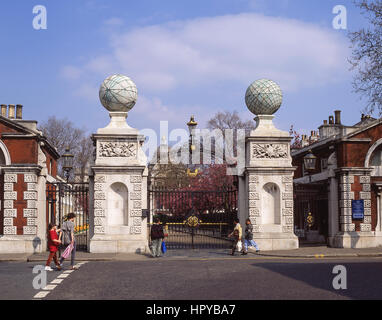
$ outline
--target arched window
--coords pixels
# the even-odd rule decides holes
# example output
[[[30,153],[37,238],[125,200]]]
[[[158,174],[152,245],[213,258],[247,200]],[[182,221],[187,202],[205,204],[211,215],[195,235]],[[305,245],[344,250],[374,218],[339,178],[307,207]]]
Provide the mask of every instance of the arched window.
[[[2,150],[0,148],[0,165],[2,166],[6,165],[6,161],[5,156]]]
[[[263,193],[261,210],[262,212],[262,224],[268,225],[281,224],[280,205],[280,189],[275,183],[269,183],[263,186],[264,191]]]
[[[373,169],[372,173],[370,174],[373,176],[382,176],[382,145],[381,145],[375,149],[372,154],[370,158],[369,167]]]
[[[0,166],[10,165],[11,163],[10,155],[7,148],[4,143],[0,140]]]
[[[108,220],[108,226],[119,226],[128,225],[128,189],[124,184],[120,183],[115,183],[110,186],[108,193],[108,206],[107,210]]]

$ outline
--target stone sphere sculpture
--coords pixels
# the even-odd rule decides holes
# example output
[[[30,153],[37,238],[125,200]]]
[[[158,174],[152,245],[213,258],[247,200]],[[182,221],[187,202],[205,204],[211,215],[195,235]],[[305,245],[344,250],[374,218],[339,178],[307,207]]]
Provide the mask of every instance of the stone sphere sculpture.
[[[99,93],[99,97],[102,104],[109,112],[127,112],[131,110],[134,106],[137,100],[138,95],[137,92],[137,88],[134,82],[128,77],[120,74],[116,74],[109,77],[105,79],[100,88]]]
[[[273,115],[280,107],[282,103],[282,93],[281,89],[278,84],[271,80],[265,79],[261,79],[252,83],[248,88],[246,92],[245,98],[246,104],[248,108],[253,114],[258,115]]]

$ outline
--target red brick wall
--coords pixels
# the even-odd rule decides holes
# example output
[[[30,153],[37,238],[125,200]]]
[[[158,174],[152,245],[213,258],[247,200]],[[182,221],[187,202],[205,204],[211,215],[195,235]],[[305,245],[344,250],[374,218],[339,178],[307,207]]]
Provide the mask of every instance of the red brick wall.
[[[3,141],[7,148],[10,154],[12,164],[37,164],[38,156],[38,145],[36,139],[28,139],[20,137],[21,138],[4,138]]]
[[[382,138],[382,124],[377,126],[369,129],[356,135],[351,138],[358,139],[371,139],[371,143],[359,142],[349,142],[343,143],[343,148],[341,154],[342,157],[341,166],[346,167],[364,167],[364,164],[367,153],[372,145],[378,140]]]
[[[48,150],[44,149],[43,151],[46,157],[46,164],[48,169],[48,173],[52,176],[56,178],[57,174],[57,161],[55,158]]]
[[[51,160],[52,162],[52,170],[51,175],[56,178],[57,176],[57,160],[53,159]]]
[[[340,162],[339,163],[339,167],[364,167],[365,158],[368,151],[372,144],[366,143],[352,142],[342,143]]]
[[[17,183],[14,184],[14,191],[17,191],[17,199],[14,203],[14,208],[17,209],[17,218],[14,219],[14,224],[17,228],[17,235],[23,235],[23,226],[27,226],[27,218],[23,218],[23,209],[28,207],[27,206],[27,200],[23,200],[24,196],[24,191],[27,191],[27,185],[24,181],[24,174],[18,174],[17,179]]]
[[[0,132],[2,133],[6,132],[7,133],[20,133],[20,131],[15,129],[11,128],[3,123],[0,123]]]

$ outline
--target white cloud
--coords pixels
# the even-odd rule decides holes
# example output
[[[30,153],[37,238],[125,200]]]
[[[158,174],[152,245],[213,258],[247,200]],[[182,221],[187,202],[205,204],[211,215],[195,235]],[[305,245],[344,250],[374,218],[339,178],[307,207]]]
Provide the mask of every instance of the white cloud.
[[[233,81],[242,83],[244,87],[254,80],[264,77],[272,78],[282,86],[284,90],[292,90],[323,85],[336,81],[344,75],[347,53],[346,39],[340,33],[311,24],[290,19],[270,17],[257,14],[240,14],[172,22],[164,24],[138,28],[122,33],[111,34],[111,55],[94,58],[86,67],[89,71],[106,73],[116,69],[131,76],[149,92],[156,92],[175,89],[180,86],[196,86],[217,81]]]
[[[109,26],[120,26],[124,25],[124,21],[122,19],[115,17],[108,19],[104,21],[104,25]]]
[[[132,78],[138,85],[140,107],[136,110],[156,121],[161,117],[168,120],[189,114],[190,107],[179,95],[179,101],[182,106],[167,106],[164,97],[166,93],[176,92],[181,88],[193,88],[200,92],[200,102],[208,90],[219,82],[219,88],[223,88],[222,100],[216,103],[224,102],[224,95],[230,95],[230,86],[242,87],[243,96],[248,85],[253,81],[260,78],[270,78],[279,83],[285,92],[302,91],[307,88],[317,88],[340,82],[348,76],[347,66],[348,46],[346,36],[333,30],[309,23],[281,17],[271,17],[253,13],[229,15],[171,22],[121,31],[122,29],[109,29],[110,47],[107,55],[90,53],[91,59],[85,64],[79,67],[65,67],[61,73],[71,80],[81,77],[81,84],[75,94],[88,98],[92,95],[98,98],[97,84],[94,79],[103,79],[113,73],[123,73]],[[120,22],[115,18],[109,21],[119,26]]]
[[[206,113],[202,111],[204,108],[200,106],[196,106],[176,105],[178,106],[164,104],[161,99],[157,97],[151,98],[140,94],[137,103],[133,110],[134,110],[134,116],[143,117],[150,124],[154,123],[158,124],[160,120],[161,121],[168,121],[170,126],[185,127],[191,113],[189,112],[197,112],[201,116],[196,120],[201,121],[206,121],[207,117],[202,116]]]
[[[81,69],[73,66],[64,66],[61,70],[61,76],[69,80],[79,79],[81,77],[82,71]]]
[[[87,83],[86,83],[79,85],[74,91],[74,95],[82,98],[88,101],[93,103],[98,101],[98,96],[99,88]]]

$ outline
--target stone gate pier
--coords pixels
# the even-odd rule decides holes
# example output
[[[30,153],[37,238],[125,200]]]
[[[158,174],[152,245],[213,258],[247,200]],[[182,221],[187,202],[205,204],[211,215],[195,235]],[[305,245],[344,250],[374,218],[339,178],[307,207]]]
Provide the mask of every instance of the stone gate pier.
[[[100,101],[109,112],[111,120],[107,127],[98,129],[97,133],[92,135],[95,146],[95,155],[94,163],[91,167],[90,188],[90,202],[93,206],[90,211],[95,213],[90,217],[90,241],[89,248],[90,252],[97,253],[141,252],[147,249],[147,219],[143,213],[143,209],[147,209],[147,159],[141,147],[144,141],[144,136],[139,135],[138,130],[130,127],[126,121],[127,115],[136,103],[137,97],[137,88],[131,79],[121,75],[115,75],[106,79],[100,89]]]
[[[262,79],[254,82],[248,89],[246,93],[246,103],[249,110],[256,115],[255,119],[257,126],[246,138],[245,146],[246,162],[244,173],[239,179],[239,216],[241,225],[245,227],[245,220],[249,217],[254,227],[254,239],[259,245],[261,250],[282,250],[298,248],[298,237],[294,234],[293,199],[293,175],[295,169],[292,165],[292,160],[290,152],[290,144],[291,138],[288,132],[284,132],[276,128],[273,123],[274,114],[280,107],[282,103],[282,91],[274,81]]]

